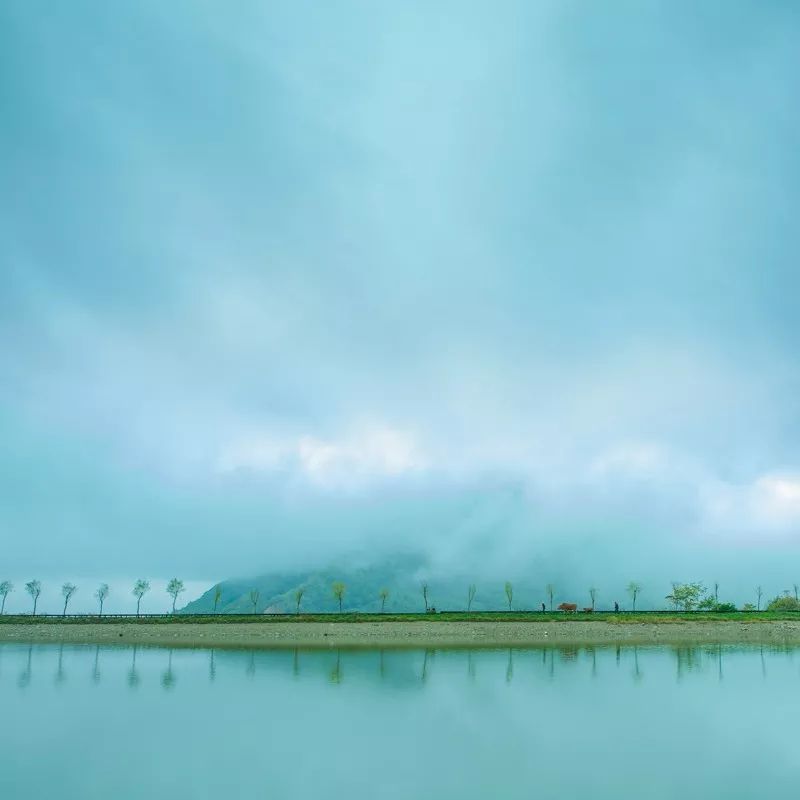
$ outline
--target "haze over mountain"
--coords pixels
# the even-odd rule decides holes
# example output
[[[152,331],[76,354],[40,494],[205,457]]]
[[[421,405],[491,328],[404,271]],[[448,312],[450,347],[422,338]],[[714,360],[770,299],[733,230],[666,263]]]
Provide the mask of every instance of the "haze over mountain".
[[[130,585],[138,577],[192,581],[191,597],[230,575],[321,575],[352,557],[378,570],[398,552],[417,552],[436,576],[502,587],[504,579],[620,591],[630,579],[641,580],[659,601],[672,580],[719,580],[742,603],[760,583],[771,596],[800,580],[800,229],[796,223],[800,197],[800,6],[777,2],[501,3],[237,3],[230,8],[199,0],[49,3],[8,0],[0,5],[0,168],[6,190],[0,197],[0,576],[18,585],[7,608],[27,610],[23,582],[40,577],[55,608],[62,580],[79,583],[74,609],[92,609],[95,582],[111,580],[119,610],[130,607]],[[147,598],[153,611],[169,605],[161,587]]]

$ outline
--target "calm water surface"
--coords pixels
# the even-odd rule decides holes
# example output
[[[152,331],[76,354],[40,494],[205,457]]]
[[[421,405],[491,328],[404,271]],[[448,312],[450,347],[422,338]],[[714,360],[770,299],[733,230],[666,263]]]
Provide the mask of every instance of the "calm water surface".
[[[132,798],[437,798],[658,798],[693,797],[733,799],[795,796],[800,778],[800,651],[719,647],[413,651],[228,651],[0,645],[0,797],[128,800]]]

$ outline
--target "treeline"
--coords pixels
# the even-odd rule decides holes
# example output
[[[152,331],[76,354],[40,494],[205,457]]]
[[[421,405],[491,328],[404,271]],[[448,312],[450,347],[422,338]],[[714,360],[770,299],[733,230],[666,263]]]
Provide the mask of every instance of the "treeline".
[[[664,597],[675,611],[704,611],[720,613],[743,611],[762,611],[764,592],[760,585],[754,589],[755,603],[746,603],[739,608],[732,602],[719,601],[719,583],[714,582],[712,590],[697,582],[687,583],[672,582],[671,591]],[[800,611],[799,586],[794,583],[793,592],[785,590],[769,602],[763,610],[770,611]],[[564,600],[555,609],[567,612],[594,612],[600,589],[591,585],[586,591],[587,604]],[[151,590],[151,582],[139,578],[133,585],[131,593],[136,602],[136,616],[140,615],[142,600]],[[34,578],[23,586],[32,601],[32,615],[36,615],[43,584]],[[172,613],[176,612],[177,597],[185,591],[184,582],[176,577],[168,582],[165,591],[172,600]],[[347,584],[335,580],[331,585],[331,594],[341,614],[347,592]],[[535,610],[554,611],[554,602],[558,595],[555,584],[545,584],[543,597],[547,599]],[[74,583],[66,582],[60,587],[63,600],[62,616],[66,616],[70,601],[79,588]],[[630,601],[630,610],[635,612],[637,600],[643,589],[642,583],[631,581],[624,591]],[[420,585],[420,594],[425,613],[437,613],[430,599],[431,595],[429,583],[424,581]],[[104,604],[110,593],[109,584],[101,583],[94,593],[100,617],[104,612]],[[9,580],[0,582],[0,616],[4,613],[7,596],[16,589]],[[514,585],[507,580],[503,587],[509,611],[531,610],[514,607]],[[470,613],[479,588],[473,583],[466,588],[464,610]],[[249,590],[248,599],[253,614],[257,614],[261,597],[260,589]],[[300,586],[292,594],[295,614],[300,615],[305,588]],[[214,587],[212,614],[217,613],[223,591],[221,583]],[[391,593],[389,588],[381,588],[377,594],[382,614]],[[622,610],[618,601],[613,600],[613,611]]]

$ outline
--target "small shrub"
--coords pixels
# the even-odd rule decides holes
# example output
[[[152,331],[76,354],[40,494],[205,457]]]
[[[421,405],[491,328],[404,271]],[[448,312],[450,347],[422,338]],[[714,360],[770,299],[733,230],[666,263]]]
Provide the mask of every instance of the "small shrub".
[[[749,612],[756,611],[756,606],[751,603],[745,603],[742,607],[741,611]]]
[[[713,607],[713,611],[717,613],[729,613],[736,612],[736,608],[735,604],[727,602],[729,603],[718,603]]]

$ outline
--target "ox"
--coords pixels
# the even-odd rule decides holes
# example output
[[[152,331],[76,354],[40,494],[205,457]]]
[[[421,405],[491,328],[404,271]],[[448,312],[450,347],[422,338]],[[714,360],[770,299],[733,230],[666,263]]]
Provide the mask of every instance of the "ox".
[[[576,613],[577,611],[577,604],[573,603],[569,603],[563,602],[557,608],[562,611]]]

